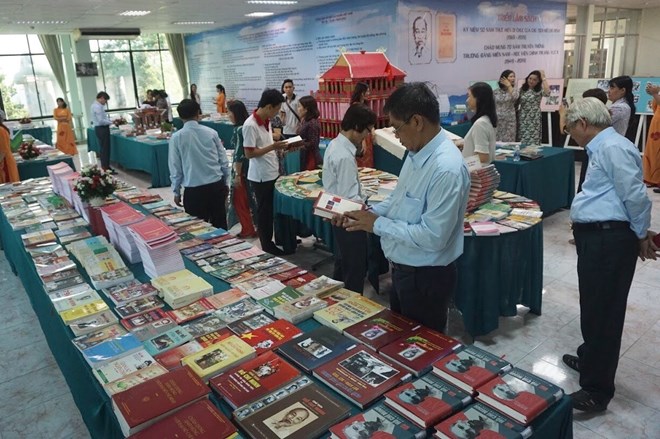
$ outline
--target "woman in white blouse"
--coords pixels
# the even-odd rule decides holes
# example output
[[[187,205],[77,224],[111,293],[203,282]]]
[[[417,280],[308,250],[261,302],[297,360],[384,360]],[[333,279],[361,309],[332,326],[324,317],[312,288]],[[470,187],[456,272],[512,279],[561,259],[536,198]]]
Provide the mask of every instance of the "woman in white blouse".
[[[482,163],[487,164],[492,162],[495,156],[497,118],[495,102],[493,92],[491,86],[483,82],[477,82],[468,88],[467,107],[476,114],[471,118],[472,126],[465,137],[462,151],[464,157],[469,157],[474,155],[478,155]]]
[[[620,76],[614,78],[609,81],[608,98],[612,103],[609,108],[612,119],[612,126],[620,135],[625,136],[629,125],[635,113],[635,106],[634,97],[632,92],[633,84],[631,77],[627,76]]]

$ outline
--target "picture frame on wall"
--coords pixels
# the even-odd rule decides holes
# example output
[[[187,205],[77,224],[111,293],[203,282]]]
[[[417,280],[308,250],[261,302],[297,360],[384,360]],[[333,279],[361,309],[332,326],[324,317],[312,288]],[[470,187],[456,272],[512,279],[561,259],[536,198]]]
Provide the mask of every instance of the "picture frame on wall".
[[[76,75],[78,77],[94,77],[98,76],[98,66],[96,62],[79,62],[75,63]]]

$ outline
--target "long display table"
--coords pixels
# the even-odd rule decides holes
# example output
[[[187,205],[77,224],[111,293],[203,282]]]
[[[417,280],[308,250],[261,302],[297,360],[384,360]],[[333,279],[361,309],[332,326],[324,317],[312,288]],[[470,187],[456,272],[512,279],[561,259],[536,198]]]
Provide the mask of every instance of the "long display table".
[[[43,142],[49,145],[54,145],[53,139],[53,135],[51,127],[47,126],[41,126],[39,127],[30,128],[26,129],[22,129],[18,128],[24,134],[29,134],[34,138]]]
[[[127,137],[117,133],[111,133],[111,147],[110,160],[119,164],[126,169],[131,169],[140,170],[151,174],[152,180],[152,187],[166,187],[171,184],[169,175],[168,158],[168,141],[154,141],[148,140],[142,141],[132,137]],[[88,128],[87,132],[88,146],[89,151],[99,152],[100,150],[95,132],[93,128]]]
[[[19,233],[12,230],[4,213],[0,211],[0,239],[11,267],[20,278],[40,323],[48,344],[70,388],[75,402],[92,437],[105,439],[122,438],[121,430],[113,413],[111,401],[95,377],[77,349],[71,342],[72,334],[56,312],[44,290],[33,263],[22,245]],[[570,399],[566,396],[539,417],[532,425],[535,438],[551,439],[564,438],[572,438],[572,409]],[[186,260],[186,267],[197,274],[202,276],[213,285],[215,291],[221,291],[228,288],[227,284],[215,278],[204,274],[192,263]],[[136,278],[142,281],[148,281],[140,263],[130,266]],[[298,326],[306,332],[319,325],[313,320],[308,320]],[[227,415],[229,411],[228,405],[212,394],[211,398]],[[357,413],[357,408],[353,406],[353,412]]]

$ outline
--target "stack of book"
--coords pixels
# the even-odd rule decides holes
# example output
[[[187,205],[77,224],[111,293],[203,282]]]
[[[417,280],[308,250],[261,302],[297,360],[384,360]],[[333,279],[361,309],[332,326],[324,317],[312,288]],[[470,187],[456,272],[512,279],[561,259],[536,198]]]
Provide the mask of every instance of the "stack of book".
[[[106,228],[110,237],[110,241],[126,258],[131,264],[136,263],[141,261],[139,251],[135,243],[134,236],[128,231],[128,226],[144,219],[144,215],[132,208],[126,203],[121,202],[105,206],[100,208]]]
[[[183,260],[176,244],[178,237],[175,232],[161,221],[153,217],[148,217],[142,221],[129,225],[128,228],[133,236],[141,257],[144,267],[145,273],[151,278],[182,270],[185,266]]]
[[[64,192],[63,176],[76,172],[65,162],[59,162],[52,165],[46,166],[49,177],[52,182],[52,189],[55,194],[63,194]]]
[[[204,382],[208,382],[210,378],[223,372],[243,362],[256,356],[255,349],[235,335],[232,335],[204,348],[200,351],[187,356],[181,360],[182,364],[190,367]]]
[[[493,164],[489,164],[471,172],[471,184],[467,208],[468,211],[472,211],[484,204],[489,202],[493,197],[493,195],[500,183],[500,176],[497,170]]]
[[[320,323],[336,330],[342,332],[349,327],[366,319],[384,310],[383,306],[363,296],[358,295],[341,301],[333,305],[313,313],[315,319]]]
[[[127,390],[132,387],[156,377],[165,374],[168,370],[156,362],[156,360],[144,350],[137,351],[100,366],[91,368],[93,373],[108,395],[113,395]]]
[[[186,269],[183,269],[175,272],[152,278],[152,285],[159,290],[159,295],[174,309],[188,305],[204,297],[213,295],[213,287],[203,279]]]
[[[127,268],[118,252],[115,249],[102,235],[76,241],[66,246],[67,250],[75,257],[87,272],[91,280],[93,286],[97,289],[108,288],[133,279],[133,273]]]

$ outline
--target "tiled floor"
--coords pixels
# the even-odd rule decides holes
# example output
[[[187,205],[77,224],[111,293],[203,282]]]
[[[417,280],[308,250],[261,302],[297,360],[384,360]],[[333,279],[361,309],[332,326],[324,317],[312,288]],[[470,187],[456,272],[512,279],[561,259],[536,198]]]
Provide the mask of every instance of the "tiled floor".
[[[11,272],[3,252],[0,256],[0,305],[3,310],[4,322],[0,337],[0,439],[48,438],[57,439],[85,438],[89,436],[65,382],[49,350],[21,283]],[[544,296],[542,317],[527,313],[527,309],[521,306],[517,317],[500,318],[500,328],[487,336],[477,338],[476,344],[500,355],[506,355],[506,359],[560,385],[569,393],[578,389],[578,374],[561,364],[561,354],[574,351],[580,343],[579,318],[575,249],[569,243],[568,211],[560,211],[544,220]],[[657,293],[660,282],[660,261],[639,262],[630,295],[617,378],[617,392],[605,415],[591,417],[575,414],[575,438],[660,438],[660,298]],[[328,255],[312,248],[313,239],[306,239],[297,253],[288,259],[306,268]],[[148,187],[150,179],[146,174],[120,171],[120,177],[141,187]],[[449,334],[464,340],[468,339],[461,329],[460,314],[451,311]],[[654,203],[652,228],[660,231],[660,195],[648,192]],[[171,201],[171,193],[167,187],[153,190]],[[316,271],[327,275],[332,271],[331,263],[325,263]],[[387,289],[387,275],[381,280]],[[377,295],[376,300],[385,301],[384,297]],[[367,290],[367,295],[374,296],[373,290]]]

